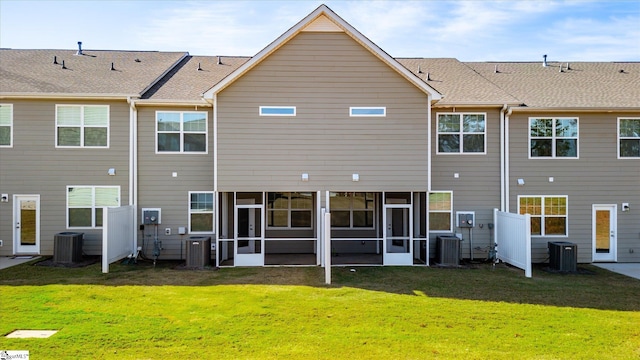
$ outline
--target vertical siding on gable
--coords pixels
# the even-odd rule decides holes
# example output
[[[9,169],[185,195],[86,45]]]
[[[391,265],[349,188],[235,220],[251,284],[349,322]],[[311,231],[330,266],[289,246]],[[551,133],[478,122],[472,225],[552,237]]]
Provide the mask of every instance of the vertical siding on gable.
[[[67,231],[85,232],[84,252],[88,254],[101,254],[101,229],[78,229],[66,230],[66,186],[71,185],[98,185],[121,186],[121,205],[128,205],[129,155],[129,107],[125,101],[117,102],[84,101],[70,100],[61,101],[43,100],[17,100],[3,103],[14,103],[14,147],[0,149],[0,192],[9,194],[10,199],[9,203],[0,203],[0,239],[4,239],[4,246],[0,248],[0,255],[10,255],[13,251],[13,194],[40,194],[41,255],[53,255],[53,240],[56,233]],[[108,149],[72,148],[55,148],[55,104],[100,105],[110,105],[110,143]],[[108,168],[115,168],[117,172],[116,176],[107,175]]]
[[[569,241],[578,244],[578,262],[592,262],[592,204],[616,204],[618,208],[618,262],[640,262],[640,212],[637,207],[628,212],[621,212],[621,202],[640,204],[640,161],[628,159],[617,159],[617,118],[631,115],[611,113],[548,113],[544,115],[518,112],[510,117],[510,212],[518,212],[517,195],[568,195],[569,210],[568,237],[563,238],[543,237],[534,237],[532,241],[534,252],[534,261],[542,261],[548,258],[547,249],[547,241]],[[537,116],[554,117],[579,117],[579,159],[528,159],[528,118]],[[525,186],[517,186],[516,182],[519,177],[525,180]],[[554,181],[549,183],[549,177],[553,177]]]
[[[301,190],[392,191],[425,190],[427,185],[427,96],[345,34],[337,33],[310,32],[300,34],[218,95],[219,152],[218,157],[219,191],[297,191]],[[297,106],[297,117],[258,117],[258,107],[263,105]],[[387,106],[387,117],[349,117],[349,106]],[[300,182],[301,173],[308,173],[310,181]],[[351,178],[352,173],[360,174],[360,182],[353,182]]]

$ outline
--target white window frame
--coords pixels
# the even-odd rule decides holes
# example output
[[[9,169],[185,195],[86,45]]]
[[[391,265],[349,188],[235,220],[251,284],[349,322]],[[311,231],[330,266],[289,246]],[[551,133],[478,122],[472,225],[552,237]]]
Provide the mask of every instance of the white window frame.
[[[350,107],[349,110],[349,116],[352,117],[386,117],[386,107]],[[380,114],[356,113],[359,110],[380,110],[383,112]]]
[[[65,201],[66,199],[66,229],[101,229],[102,226],[96,226],[96,209],[99,208],[105,209],[111,206],[96,206],[96,189],[101,188],[118,189],[118,205],[113,207],[119,207],[121,204],[121,186],[112,186],[104,185],[106,186],[96,185],[68,185],[66,188]],[[70,207],[69,204],[69,196],[68,196],[70,188],[90,188],[92,191],[92,204],[89,206],[78,206]],[[91,208],[91,226],[70,226],[69,209],[74,208],[82,209]]]
[[[447,112],[445,113],[436,113],[436,137],[435,142],[437,155],[487,155],[487,134],[488,122],[487,113],[477,112]],[[484,132],[464,132],[464,125],[463,121],[465,115],[480,115],[484,117]],[[459,116],[460,131],[456,132],[440,132],[439,127],[440,115],[455,115]],[[459,143],[459,152],[441,152],[440,150],[439,141],[440,135],[458,135],[460,140]],[[483,135],[483,152],[464,152],[464,135]]]
[[[267,201],[266,209],[267,229],[274,230],[312,230],[314,223],[314,207],[313,200],[314,202],[314,197],[312,192],[297,191],[289,192],[270,191],[266,193],[266,203]],[[269,193],[274,193],[289,194],[288,199],[288,205],[287,209],[276,208],[272,209],[268,207],[269,197]],[[292,211],[308,211],[310,213],[311,227],[292,227]],[[292,208],[292,198],[291,193],[307,193],[311,195],[312,204],[310,208]],[[268,213],[276,211],[288,211],[288,223],[286,227],[280,226],[273,226],[269,225],[268,217]]]
[[[429,191],[427,194],[428,203],[427,214],[428,219],[431,213],[449,213],[449,229],[443,230],[434,230],[428,229],[428,233],[449,233],[453,232],[453,214],[454,204],[453,191]],[[451,208],[448,210],[430,210],[431,203],[429,200],[429,195],[438,193],[446,193],[450,194]],[[431,226],[431,222],[429,220],[429,227]]]
[[[188,211],[188,230],[189,234],[213,234],[215,225],[215,195],[213,191],[188,191],[188,203],[187,207]],[[211,214],[212,218],[212,226],[210,230],[204,231],[193,231],[192,228],[192,217],[191,219],[192,214]],[[206,211],[196,209],[196,212],[191,206],[192,202],[191,201],[191,196],[194,194],[212,194],[212,207],[211,211],[205,210]]]
[[[185,111],[159,110],[155,112],[155,154],[179,154],[200,155],[204,155],[208,154],[209,137],[208,132],[209,119],[208,118],[209,113],[206,111]],[[179,131],[158,131],[158,114],[163,113],[180,114],[180,127]],[[180,145],[179,146],[179,151],[159,151],[158,146],[158,138],[160,133],[173,134],[179,134]],[[184,114],[204,114],[205,118],[205,131],[184,131]],[[205,151],[184,151],[184,140],[185,134],[204,134],[205,138]]]
[[[640,122],[640,118],[636,117],[618,117],[617,120],[617,155],[618,159],[640,159],[640,156],[621,156],[620,150],[621,140],[628,139],[638,139],[640,142],[640,137],[621,137],[620,134],[620,124],[621,120],[635,120]]]
[[[377,205],[378,197],[375,192],[365,191],[349,191],[348,194],[355,193],[365,193],[365,198],[367,193],[373,194],[373,209],[358,209],[354,208],[354,197],[350,195],[350,201],[349,208],[338,208],[330,207],[330,212],[335,211],[349,211],[350,221],[350,227],[345,227],[331,226],[332,229],[343,230],[341,229],[358,230],[376,230],[377,214]],[[358,227],[354,226],[354,212],[361,211],[372,212],[372,219],[373,219],[371,227]],[[341,192],[330,192],[333,193],[343,193]]]
[[[55,111],[55,148],[77,148],[100,149],[106,149],[110,147],[110,105],[92,105],[70,104],[56,104]],[[58,125],[58,109],[61,107],[79,107],[81,110],[81,124],[76,126],[68,125]],[[85,109],[91,107],[102,107],[107,109],[107,126],[85,125]],[[59,145],[58,132],[60,127],[78,127],[80,130],[80,146]],[[106,128],[106,146],[88,146],[84,144],[85,140],[85,128]]]
[[[295,106],[259,106],[259,116],[288,116],[295,117],[297,114],[297,110]],[[263,111],[265,110],[286,110],[286,112],[278,113],[270,113]],[[292,110],[292,113],[289,112]]]
[[[579,117],[552,117],[538,116],[536,117],[529,117],[527,126],[528,136],[528,145],[527,150],[529,159],[567,159],[572,160],[579,159],[580,142],[579,137],[580,124]],[[540,137],[532,138],[531,133],[531,121],[539,119],[548,119],[552,120],[553,124],[553,133],[551,137]],[[576,119],[576,137],[556,137],[556,129],[555,122],[560,119]],[[550,139],[552,143],[552,155],[547,157],[548,156],[532,156],[531,151],[531,143],[532,139]],[[576,139],[576,157],[561,156],[557,156],[556,145],[556,141],[562,139]]]
[[[520,212],[521,208],[520,202],[522,198],[540,198],[541,208],[541,215],[536,215],[530,214],[531,219],[536,218],[540,218],[540,234],[531,234],[532,237],[559,238],[567,238],[569,235],[569,206],[568,195],[518,195],[517,200],[518,214],[524,215]],[[549,215],[545,214],[545,200],[548,198],[565,198],[566,215]],[[558,218],[565,217],[565,234],[561,235],[557,235],[553,234],[547,235],[545,230],[545,219],[553,217]]]
[[[0,103],[0,108],[4,108],[5,107],[9,108],[9,124],[0,124],[0,127],[9,127],[9,144],[5,145],[0,144],[1,149],[2,148],[12,148],[13,146],[13,104]]]

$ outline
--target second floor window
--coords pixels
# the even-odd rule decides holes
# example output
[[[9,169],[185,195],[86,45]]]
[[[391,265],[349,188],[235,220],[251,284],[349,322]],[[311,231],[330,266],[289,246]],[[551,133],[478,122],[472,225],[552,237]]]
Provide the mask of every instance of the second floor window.
[[[103,105],[56,105],[56,147],[100,147],[104,148],[108,147],[109,141],[109,106]]]
[[[447,114],[437,114],[437,139],[438,143],[437,154],[453,154],[457,153],[472,154],[486,154],[486,127],[485,114],[467,113],[447,113]]]
[[[0,104],[0,147],[12,147],[13,119],[13,106],[10,104]]]
[[[156,112],[157,146],[157,153],[207,153],[207,112]]]
[[[530,158],[578,158],[578,118],[529,118]]]
[[[618,126],[619,144],[618,148],[619,152],[619,158],[640,158],[640,118],[620,118],[618,121]]]

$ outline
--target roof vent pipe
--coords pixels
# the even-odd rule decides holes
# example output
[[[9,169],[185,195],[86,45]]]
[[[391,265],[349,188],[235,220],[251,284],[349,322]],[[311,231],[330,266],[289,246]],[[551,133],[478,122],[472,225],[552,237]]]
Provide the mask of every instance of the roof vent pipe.
[[[560,73],[564,72],[563,69],[563,65],[564,64],[560,63],[559,71]]]
[[[418,73],[421,74],[422,73],[421,66],[418,66]]]
[[[218,56],[217,59],[217,63],[218,65],[222,65],[222,63],[221,56]]]
[[[427,72],[426,80],[429,81],[431,81],[430,74],[431,73]]]
[[[111,66],[111,71],[115,71],[114,63],[112,61]]]
[[[199,61],[198,66],[197,70],[199,71],[202,71],[201,64]]]
[[[82,48],[82,42],[80,41],[77,42],[78,46],[78,50],[76,54],[77,55],[83,55]]]
[[[543,55],[543,61],[542,65],[543,67],[547,67],[548,66],[547,63],[547,55]]]
[[[62,64],[62,69],[67,69],[65,65],[65,61],[63,59]]]
[[[494,73],[499,73],[498,67],[497,63],[494,68]]]
[[[57,60],[57,56],[54,56],[53,64],[58,64]]]
[[[566,70],[571,70],[569,63],[568,61],[566,65]]]

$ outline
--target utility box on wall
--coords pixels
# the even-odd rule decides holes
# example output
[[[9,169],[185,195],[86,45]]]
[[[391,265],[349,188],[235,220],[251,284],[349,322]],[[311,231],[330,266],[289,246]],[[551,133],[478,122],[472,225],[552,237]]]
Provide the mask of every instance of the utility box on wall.
[[[469,211],[458,211],[456,213],[457,227],[462,228],[471,228],[475,227],[475,212]]]
[[[550,268],[560,271],[567,272],[573,272],[577,271],[577,245],[570,242],[548,242],[549,258],[549,264]]]
[[[142,224],[147,225],[156,225],[161,224],[161,209],[157,208],[143,208],[142,211]]]

